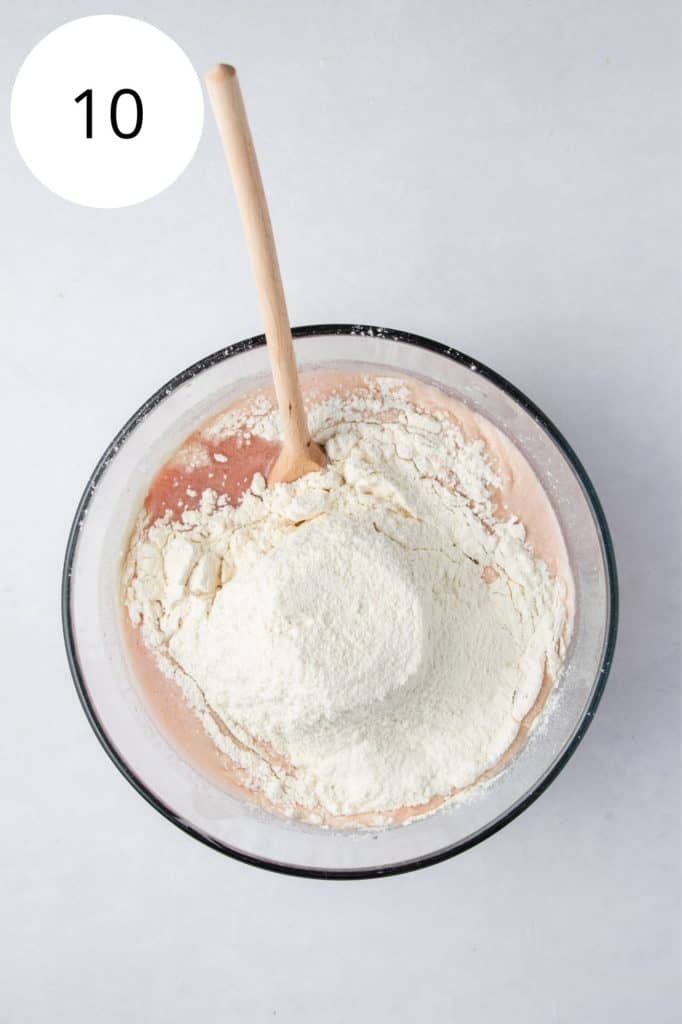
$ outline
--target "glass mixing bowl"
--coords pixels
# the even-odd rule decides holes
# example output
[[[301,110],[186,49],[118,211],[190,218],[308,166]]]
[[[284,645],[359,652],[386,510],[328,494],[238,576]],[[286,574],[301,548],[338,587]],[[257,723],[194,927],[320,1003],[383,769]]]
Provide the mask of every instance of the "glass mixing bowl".
[[[300,369],[334,368],[413,375],[450,393],[490,419],[516,443],[535,470],[552,503],[562,527],[575,580],[575,624],[564,672],[525,745],[497,776],[425,819],[378,831],[335,831],[293,822],[258,809],[209,782],[165,740],[143,707],[123,650],[118,602],[118,574],[131,523],[154,473],[178,445],[207,416],[259,384],[270,373],[263,336],[236,343],[197,362],[160,389],[139,409],[112,441],[93,472],[77,510],[67,545],[62,590],[62,613],[68,659],[82,706],[99,740],[120,771],[141,796],[179,828],[224,854],[272,870],[313,877],[353,879],[392,874],[436,863],[477,844],[516,817],[544,791],[572,755],[586,731],[603,692],[614,649],[617,618],[616,568],[608,528],[594,488],[572,449],[545,415],[505,379],[462,353],[437,342],[395,330],[353,325],[324,325],[294,329]]]

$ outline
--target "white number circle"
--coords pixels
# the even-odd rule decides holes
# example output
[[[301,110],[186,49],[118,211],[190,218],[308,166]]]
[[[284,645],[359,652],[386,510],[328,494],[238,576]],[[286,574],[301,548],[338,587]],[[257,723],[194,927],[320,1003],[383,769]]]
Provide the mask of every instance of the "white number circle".
[[[11,123],[15,142],[27,166],[39,181],[56,194],[77,204],[99,208],[119,208],[139,203],[159,193],[177,179],[194,155],[202,132],[204,112],[202,88],[194,68],[181,48],[171,38],[147,23],[130,17],[103,15],[70,21],[43,38],[25,59],[14,84],[11,101]]]

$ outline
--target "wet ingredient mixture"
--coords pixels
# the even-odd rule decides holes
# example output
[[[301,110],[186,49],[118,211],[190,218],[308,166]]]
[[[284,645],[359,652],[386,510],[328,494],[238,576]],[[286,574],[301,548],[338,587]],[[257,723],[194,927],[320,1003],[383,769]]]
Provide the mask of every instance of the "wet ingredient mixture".
[[[156,478],[131,539],[122,582],[137,673],[158,709],[164,688],[173,688],[171,718],[192,716],[193,731],[173,725],[174,736],[207,767],[206,744],[216,755],[212,770],[270,809],[319,824],[383,825],[429,812],[499,768],[522,737],[560,671],[569,629],[571,586],[563,542],[549,502],[522,456],[491,424],[435,390],[396,378],[318,377],[309,390],[310,419],[315,439],[326,445],[327,469],[268,489],[263,476],[277,448],[277,415],[262,393],[213,419],[189,440]],[[526,525],[518,518],[518,504],[526,506]]]

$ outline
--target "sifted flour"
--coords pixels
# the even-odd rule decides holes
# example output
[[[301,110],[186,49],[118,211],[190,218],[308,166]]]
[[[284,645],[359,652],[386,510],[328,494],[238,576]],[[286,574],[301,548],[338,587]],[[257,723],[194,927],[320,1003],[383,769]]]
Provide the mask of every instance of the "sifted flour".
[[[493,496],[500,483],[481,440],[467,441],[445,412],[418,410],[399,381],[370,379],[350,393],[328,396],[310,411],[315,438],[326,443],[329,467],[293,483],[268,489],[258,474],[236,508],[208,489],[198,507],[174,521],[167,515],[151,525],[141,517],[132,539],[123,577],[128,613],[165,673],[178,683],[216,745],[237,765],[246,784],[288,815],[324,822],[336,816],[371,816],[380,824],[400,809],[429,807],[474,783],[502,759],[536,701],[545,677],[559,674],[567,628],[566,587],[528,547],[523,526],[515,518],[496,515]],[[231,412],[211,423],[205,435],[276,436],[276,416],[262,397],[249,408]]]

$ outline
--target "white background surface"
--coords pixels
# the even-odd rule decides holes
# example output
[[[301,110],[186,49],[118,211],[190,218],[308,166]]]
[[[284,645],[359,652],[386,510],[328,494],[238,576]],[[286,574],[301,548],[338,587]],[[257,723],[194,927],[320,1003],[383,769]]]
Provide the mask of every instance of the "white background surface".
[[[679,1015],[678,602],[679,591],[678,246],[677,238],[678,22],[675,2],[509,2],[156,2],[141,0],[115,11],[147,18],[177,40],[200,71],[221,58],[239,65],[270,200],[293,322],[362,321],[411,329],[456,345],[499,370],[535,399],[573,443],[592,475],[612,526],[621,575],[622,620],[615,666],[596,720],[576,756],[546,794],[507,829],[471,852],[425,872],[373,882],[325,883],[271,875],[224,859],[175,830],[140,799],[109,763],[80,711],[63,655],[58,608],[59,573],[70,517],[92,465],[121,423],[160,383],[203,354],[261,329],[235,207],[215,132],[208,121],[196,159],[171,190],[143,206],[119,211],[86,210],[59,200],[29,176],[2,122],[2,610],[4,666],[1,694],[3,948],[0,952],[0,1020],[9,1022],[372,1021],[671,1022]],[[110,9],[79,2],[17,4],[4,0],[0,71],[6,101],[19,64],[40,37],[66,19]]]

